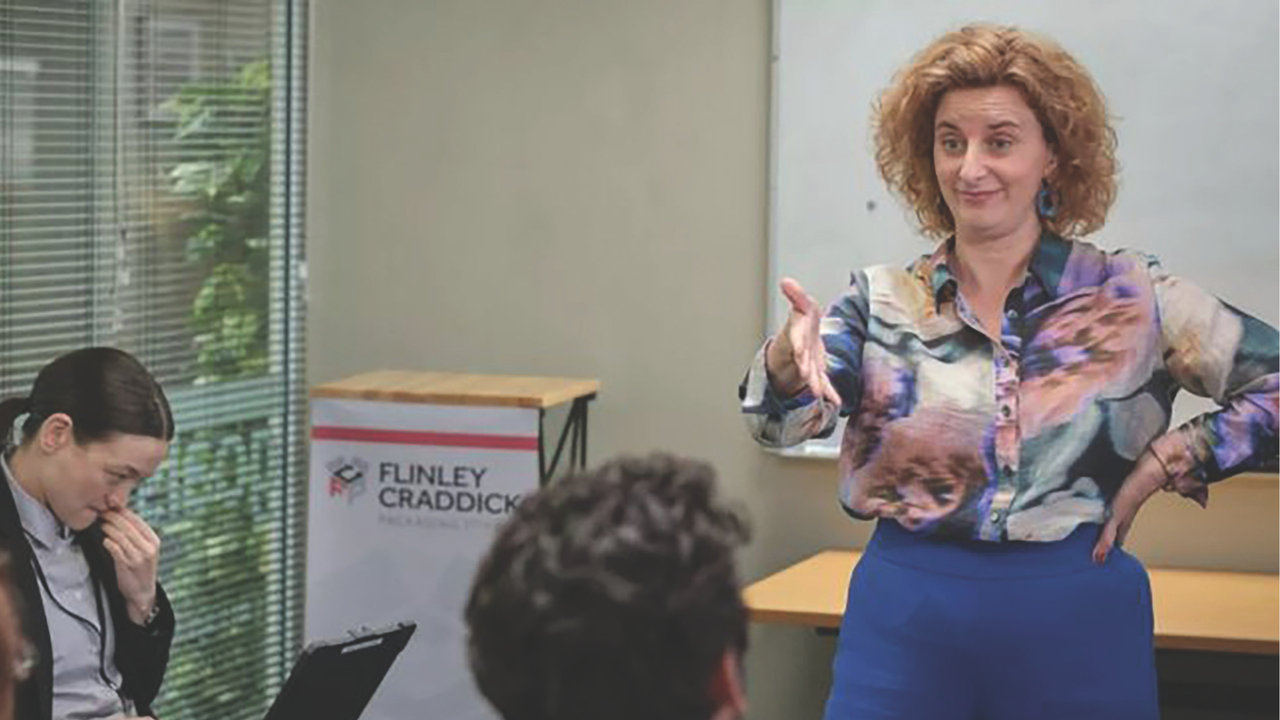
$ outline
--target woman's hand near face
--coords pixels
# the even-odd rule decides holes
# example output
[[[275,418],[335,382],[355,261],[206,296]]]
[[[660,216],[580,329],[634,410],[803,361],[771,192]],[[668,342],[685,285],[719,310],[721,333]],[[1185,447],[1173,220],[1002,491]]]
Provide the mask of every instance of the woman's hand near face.
[[[797,281],[785,277],[779,285],[790,306],[787,319],[783,327],[772,339],[766,352],[766,367],[773,390],[787,397],[794,396],[807,388],[814,396],[839,406],[842,401],[826,375],[826,350],[820,335],[820,328],[823,312],[816,300],[807,294]]]
[[[157,581],[160,540],[154,531],[134,512],[126,508],[104,512],[101,517],[104,534],[104,546],[113,558],[117,575],[119,588],[126,600],[130,619],[135,623],[141,625],[145,623],[155,602]]]

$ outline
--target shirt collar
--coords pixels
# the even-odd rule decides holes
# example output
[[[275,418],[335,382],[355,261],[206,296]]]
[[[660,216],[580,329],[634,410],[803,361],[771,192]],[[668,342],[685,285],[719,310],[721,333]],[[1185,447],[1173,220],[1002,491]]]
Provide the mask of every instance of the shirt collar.
[[[1072,251],[1072,242],[1064,239],[1045,229],[1029,264],[1029,271],[1038,280],[1050,299],[1056,298],[1062,289],[1061,282],[1067,263]]]
[[[1072,248],[1071,242],[1047,230],[1043,230],[1028,266],[1028,274],[1038,282],[1052,300],[1057,296],[1061,279]],[[920,274],[929,284],[936,302],[940,303],[954,296],[958,281],[949,264],[953,256],[955,239],[954,235],[944,242],[930,255],[925,258]]]
[[[0,454],[0,465],[11,490],[22,526],[29,536],[45,548],[49,548],[70,543],[74,537],[62,522],[54,515],[50,509],[31,496],[16,480],[9,465],[9,458],[4,454]]]

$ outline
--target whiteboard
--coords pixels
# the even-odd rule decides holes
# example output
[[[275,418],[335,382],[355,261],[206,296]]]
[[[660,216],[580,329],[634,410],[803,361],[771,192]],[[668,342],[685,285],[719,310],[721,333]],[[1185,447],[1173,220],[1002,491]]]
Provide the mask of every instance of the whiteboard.
[[[1091,72],[1106,98],[1118,138],[1119,192],[1105,227],[1085,239],[1106,249],[1135,248],[1158,256],[1167,271],[1185,277],[1274,326],[1280,317],[1280,12],[1274,0],[1077,0],[1073,2],[1003,0],[775,0],[773,29],[768,306],[768,332],[775,332],[785,317],[786,305],[777,288],[780,277],[794,277],[823,304],[832,301],[849,285],[850,273],[866,265],[903,264],[935,247],[915,230],[910,211],[889,193],[875,169],[870,124],[871,106],[898,68],[938,35],[972,21],[1011,24],[1054,38]],[[1215,405],[1182,392],[1174,423]],[[790,454],[834,456],[840,429],[828,440],[808,443]]]

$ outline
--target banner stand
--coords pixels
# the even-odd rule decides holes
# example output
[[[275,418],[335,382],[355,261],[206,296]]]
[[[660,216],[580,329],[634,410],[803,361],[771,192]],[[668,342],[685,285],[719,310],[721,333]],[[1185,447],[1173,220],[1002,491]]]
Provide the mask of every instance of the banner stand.
[[[467,668],[462,613],[472,574],[494,531],[524,495],[553,478],[567,444],[570,470],[586,466],[587,407],[600,388],[596,380],[384,371],[359,375],[314,387],[311,393],[311,439],[307,542],[305,641],[336,635],[350,627],[413,620],[419,629],[361,716],[365,720],[497,718],[476,691]],[[572,403],[554,449],[547,446],[544,428],[547,410],[565,403]]]

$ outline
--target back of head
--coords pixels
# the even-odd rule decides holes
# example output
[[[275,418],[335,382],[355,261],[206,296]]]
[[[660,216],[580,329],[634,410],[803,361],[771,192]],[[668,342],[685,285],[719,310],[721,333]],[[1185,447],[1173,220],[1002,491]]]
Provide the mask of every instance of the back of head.
[[[643,458],[622,458],[558,481],[524,500],[499,532],[477,572],[466,609],[470,662],[480,690],[507,720],[579,720],[620,719],[707,720],[716,708],[707,688],[727,651],[740,655],[746,647],[746,622],[734,552],[749,538],[745,518],[716,500],[714,472],[708,464],[661,455]]]
[[[7,431],[20,415],[28,414],[21,430],[25,439],[33,437],[47,417],[59,413],[65,414],[72,419],[74,438],[81,444],[104,440],[114,434],[137,435],[171,441],[174,433],[174,424],[169,404],[161,387],[144,367],[130,354],[111,347],[94,347],[72,351],[57,358],[42,368],[38,374],[28,397],[10,398],[0,403],[0,426]]]

